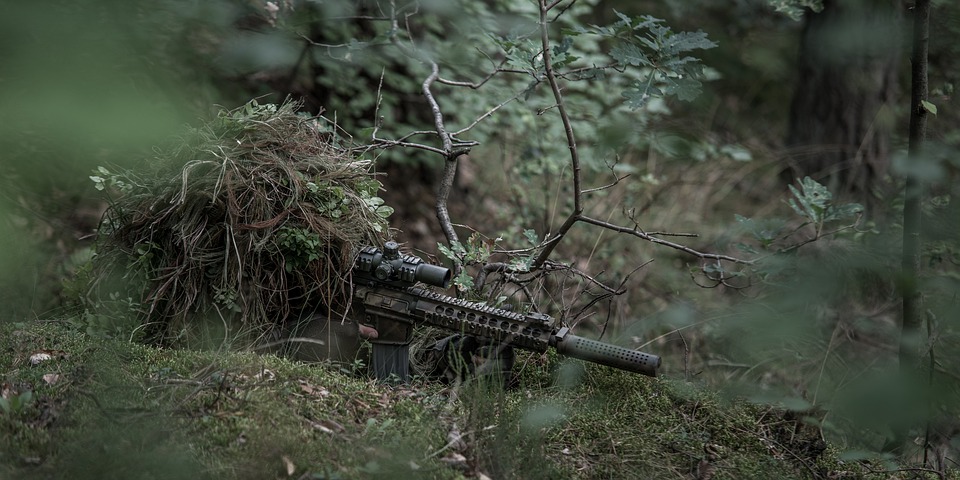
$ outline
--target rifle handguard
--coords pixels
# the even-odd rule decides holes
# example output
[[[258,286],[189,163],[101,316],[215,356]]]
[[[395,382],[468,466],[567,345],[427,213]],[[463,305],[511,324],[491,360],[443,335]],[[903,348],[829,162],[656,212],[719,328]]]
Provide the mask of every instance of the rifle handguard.
[[[569,333],[569,328],[561,328],[551,342],[560,354],[574,358],[649,376],[656,377],[661,361],[659,356],[637,351],[614,345],[577,336]]]

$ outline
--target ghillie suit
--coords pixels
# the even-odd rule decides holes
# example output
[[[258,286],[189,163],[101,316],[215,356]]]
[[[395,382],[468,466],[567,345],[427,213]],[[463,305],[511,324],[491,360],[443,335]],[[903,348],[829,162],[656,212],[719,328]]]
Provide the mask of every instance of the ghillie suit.
[[[144,341],[163,344],[231,341],[245,347],[264,342],[314,314],[335,320],[346,318],[351,296],[348,276],[353,265],[353,252],[362,245],[381,244],[388,233],[386,218],[392,211],[377,195],[382,186],[371,171],[372,161],[351,157],[338,143],[334,132],[316,119],[298,115],[296,102],[263,106],[254,102],[233,111],[221,111],[213,121],[191,130],[171,148],[160,152],[143,171],[112,172],[102,167],[93,179],[99,189],[110,192],[109,207],[102,219],[86,305],[89,315],[104,316],[104,306],[124,302],[124,308],[133,309],[134,327],[127,332]]]

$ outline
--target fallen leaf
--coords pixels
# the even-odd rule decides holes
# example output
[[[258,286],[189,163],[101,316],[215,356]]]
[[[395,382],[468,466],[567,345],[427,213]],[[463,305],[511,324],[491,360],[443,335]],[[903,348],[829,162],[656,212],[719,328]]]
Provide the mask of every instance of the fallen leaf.
[[[32,354],[29,358],[30,363],[35,366],[40,364],[53,358],[50,354],[43,352],[37,352],[39,353]]]
[[[440,461],[452,467],[457,468],[467,468],[467,460],[465,456],[455,452],[453,452],[441,458]]]
[[[65,351],[60,350],[44,349],[35,351],[29,358],[29,360],[32,365],[37,365],[41,363],[55,358],[59,359],[63,359],[67,356]]]
[[[317,395],[323,397],[327,397],[330,393],[326,388],[320,387],[315,386],[303,380],[299,380],[300,387],[302,392],[308,395]]]
[[[47,384],[52,385],[56,383],[61,379],[61,375],[53,373],[49,373],[44,375],[43,374],[42,378]]]
[[[463,451],[468,447],[462,438],[462,434],[455,423],[447,434],[447,441],[449,446],[453,449],[457,451]]]
[[[342,425],[332,420],[325,419],[317,422],[311,422],[311,426],[326,433],[343,433],[346,429]]]
[[[296,467],[290,459],[286,455],[282,455],[281,459],[286,469],[287,476],[291,476],[296,472]]]

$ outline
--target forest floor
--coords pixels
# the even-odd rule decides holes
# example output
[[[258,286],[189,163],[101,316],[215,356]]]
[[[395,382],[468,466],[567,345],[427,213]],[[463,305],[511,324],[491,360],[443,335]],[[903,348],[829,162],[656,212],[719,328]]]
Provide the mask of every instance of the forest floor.
[[[497,384],[475,381],[454,386],[417,379],[406,385],[382,384],[332,366],[300,363],[266,354],[166,349],[84,335],[65,321],[0,325],[0,368],[3,372],[0,418],[0,478],[156,479],[207,478],[249,479],[450,478],[687,478],[938,478],[930,472],[899,469],[885,461],[844,460],[798,413],[721,398],[683,379],[650,378],[544,355],[520,356],[518,364],[519,386],[505,390]]]

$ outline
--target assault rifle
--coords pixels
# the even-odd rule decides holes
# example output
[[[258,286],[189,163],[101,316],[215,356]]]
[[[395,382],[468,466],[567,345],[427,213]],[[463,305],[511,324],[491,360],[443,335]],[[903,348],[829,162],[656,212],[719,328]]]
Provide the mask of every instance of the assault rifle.
[[[424,262],[420,257],[400,253],[398,243],[386,242],[382,250],[372,246],[363,248],[357,258],[353,273],[354,294],[353,306],[358,322],[377,330],[377,338],[371,339],[372,351],[371,365],[376,377],[383,380],[393,377],[406,381],[409,375],[409,347],[415,325],[428,325],[536,352],[544,352],[552,346],[562,355],[654,377],[662,360],[657,356],[573,335],[568,328],[556,328],[552,317],[538,313],[521,314],[443,295],[417,286],[417,282],[443,288],[450,286],[451,274],[450,269]]]

